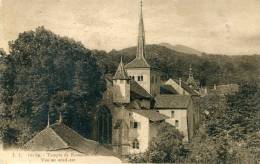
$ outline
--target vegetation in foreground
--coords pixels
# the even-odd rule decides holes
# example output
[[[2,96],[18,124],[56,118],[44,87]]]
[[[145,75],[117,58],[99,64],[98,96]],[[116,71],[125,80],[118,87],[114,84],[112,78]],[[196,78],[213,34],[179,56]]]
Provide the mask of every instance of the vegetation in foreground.
[[[89,136],[91,131],[91,125],[92,113],[94,112],[96,103],[100,100],[105,87],[101,72],[97,64],[95,57],[92,56],[91,51],[87,49],[80,43],[68,38],[59,36],[39,26],[35,31],[28,31],[20,34],[16,40],[9,43],[10,49],[10,54],[1,56],[1,79],[0,83],[1,91],[0,103],[1,101],[0,116],[0,134],[6,140],[5,143],[9,143],[13,145],[22,145],[36,133],[43,129],[47,124],[48,112],[50,116],[51,124],[59,118],[59,112],[63,114],[63,122],[85,136]]]

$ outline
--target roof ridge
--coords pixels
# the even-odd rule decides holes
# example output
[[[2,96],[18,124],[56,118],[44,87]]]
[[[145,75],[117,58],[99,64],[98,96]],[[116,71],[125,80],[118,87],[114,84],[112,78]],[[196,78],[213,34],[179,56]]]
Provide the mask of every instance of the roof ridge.
[[[130,84],[131,88],[130,86],[130,91],[135,93],[139,95],[140,96],[148,98],[151,98],[152,96],[150,93],[137,82],[134,80],[130,80]],[[139,92],[140,90],[142,90],[140,91],[145,93],[141,93]]]
[[[129,80],[130,78],[128,76],[127,72],[125,71],[125,67],[123,61],[122,62],[122,58],[121,56],[121,60],[119,64],[115,74],[113,78],[114,79],[126,80],[124,79]]]
[[[141,57],[143,58],[135,58],[127,64],[126,63],[125,68],[150,68],[151,67],[149,63],[147,62],[145,58]]]
[[[56,135],[61,141],[61,142],[65,143],[63,144],[66,145],[68,148],[71,147],[68,143],[64,141],[62,137],[51,127],[49,128],[53,131],[54,135],[55,133]],[[55,125],[55,124],[54,123],[54,125]]]
[[[90,142],[98,144],[99,143],[93,140],[88,139],[82,136],[74,130],[71,128],[63,124],[63,126],[67,128],[73,133],[82,139]]]

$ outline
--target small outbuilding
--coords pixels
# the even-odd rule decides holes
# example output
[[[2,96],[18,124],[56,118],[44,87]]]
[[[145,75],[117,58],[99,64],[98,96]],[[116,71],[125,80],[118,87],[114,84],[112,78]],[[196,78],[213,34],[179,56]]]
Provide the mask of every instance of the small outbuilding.
[[[32,151],[72,151],[84,154],[85,155],[111,156],[114,156],[113,152],[101,145],[97,142],[92,140],[87,139],[82,136],[64,124],[59,122],[52,125],[48,126],[29,141],[24,145],[24,149]]]

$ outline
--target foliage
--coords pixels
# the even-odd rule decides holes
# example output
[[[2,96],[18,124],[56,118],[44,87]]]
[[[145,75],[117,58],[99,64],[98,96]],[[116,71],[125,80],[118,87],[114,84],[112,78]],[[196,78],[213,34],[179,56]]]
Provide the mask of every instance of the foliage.
[[[20,34],[16,40],[9,43],[10,49],[10,55],[6,55],[2,60],[5,66],[1,71],[1,110],[0,115],[2,120],[8,121],[18,132],[17,143],[22,144],[28,140],[34,133],[44,128],[47,124],[47,113],[50,113],[52,122],[58,119],[59,111],[64,115],[64,122],[83,135],[89,135],[89,129],[91,128],[90,119],[91,112],[93,112],[95,104],[98,102],[104,89],[104,81],[95,58],[91,53],[91,51],[87,49],[81,44],[65,37],[61,37],[39,26],[35,31],[28,31]]]
[[[188,160],[191,162],[206,163],[256,163],[260,158],[260,153],[259,146],[260,148],[259,121],[259,89],[254,82],[246,82],[241,84],[238,93],[231,95],[226,96],[226,108],[221,108],[224,106],[215,104],[219,104],[213,101],[209,101],[207,105],[204,106],[210,113],[209,117],[205,120],[204,125],[200,127],[200,131],[192,141],[190,145],[190,152]],[[216,111],[212,113],[212,109]]]
[[[142,155],[137,155],[133,156],[130,158],[130,162],[143,162],[156,163],[175,162],[180,161],[184,159],[188,153],[186,149],[184,147],[182,143],[183,136],[176,128],[171,125],[167,123],[162,123],[159,128],[157,137],[152,139],[152,141],[150,142],[148,150]]]
[[[189,54],[181,53],[167,48],[163,46],[155,45],[146,45],[146,58],[151,65],[161,69],[162,75],[162,79],[166,80],[170,78],[174,78],[176,79],[181,78],[187,81],[189,70],[190,63],[192,65],[194,76],[196,80],[199,80],[201,85],[206,86],[212,86],[215,84],[240,83],[243,79],[249,81],[256,80],[260,81],[259,76],[260,67],[259,63],[260,57],[259,55],[243,56],[231,56],[208,54],[204,54],[200,56]],[[113,50],[108,53],[101,51],[95,51],[95,55],[98,59],[98,61],[104,70],[105,73],[109,73],[113,74],[117,67],[121,56],[123,56],[125,64],[129,62],[135,57],[136,51],[136,47],[130,47],[119,51]]]
[[[229,134],[235,139],[245,139],[246,136],[250,133],[255,132],[256,129],[259,129],[260,125],[260,121],[258,117],[260,109],[260,100],[259,96],[260,92],[259,89],[255,83],[245,83],[243,84],[242,84],[238,93],[234,95],[231,95],[227,96],[227,109],[223,116],[212,119],[208,124],[209,134],[210,135],[214,136],[220,134],[223,130],[228,131]]]
[[[222,116],[225,111],[226,111],[227,107],[226,97],[212,92],[213,93],[209,93],[207,96],[201,97],[199,102],[200,108],[204,117],[203,121],[205,122],[209,121],[214,118],[216,118]]]

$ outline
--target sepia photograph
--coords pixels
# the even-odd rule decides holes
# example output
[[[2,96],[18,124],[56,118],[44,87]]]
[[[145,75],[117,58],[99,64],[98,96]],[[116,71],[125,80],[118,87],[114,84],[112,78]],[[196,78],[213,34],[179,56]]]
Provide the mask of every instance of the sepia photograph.
[[[254,0],[54,0],[0,0],[0,164],[83,164],[160,163],[194,164],[260,164],[260,0]]]

